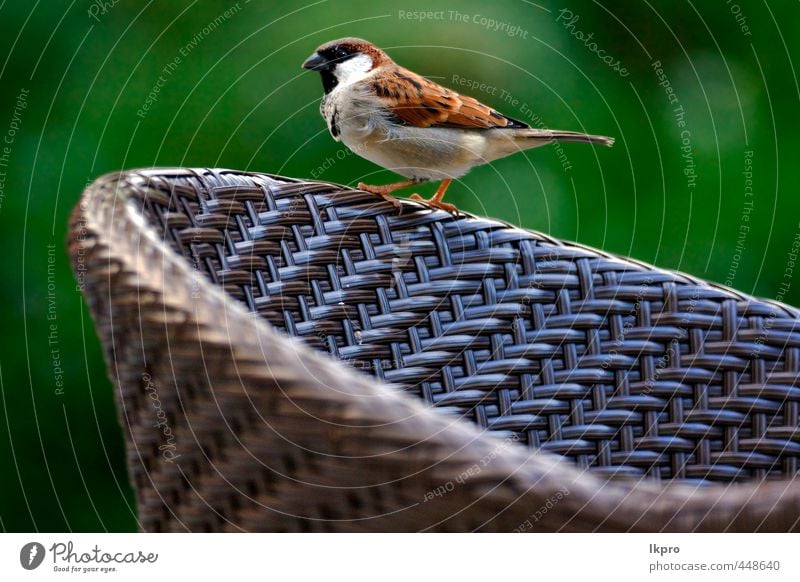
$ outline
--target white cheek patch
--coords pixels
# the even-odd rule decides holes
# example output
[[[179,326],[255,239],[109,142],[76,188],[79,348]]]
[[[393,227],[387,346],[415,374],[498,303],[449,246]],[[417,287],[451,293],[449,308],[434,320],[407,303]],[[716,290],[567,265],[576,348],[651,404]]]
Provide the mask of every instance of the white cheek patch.
[[[340,85],[344,85],[356,82],[365,77],[371,70],[373,65],[372,60],[368,55],[360,54],[338,64],[335,68],[334,73]]]

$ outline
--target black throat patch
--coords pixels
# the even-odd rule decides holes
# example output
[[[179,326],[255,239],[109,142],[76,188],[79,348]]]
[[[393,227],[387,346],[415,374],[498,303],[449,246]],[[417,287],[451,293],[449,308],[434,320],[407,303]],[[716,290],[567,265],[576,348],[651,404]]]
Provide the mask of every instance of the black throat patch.
[[[329,125],[329,129],[331,134],[335,139],[339,137],[340,131],[338,125],[338,110],[334,109],[330,119]]]
[[[334,74],[332,69],[328,68],[320,71],[323,87],[324,92],[327,96],[338,84],[338,80]]]

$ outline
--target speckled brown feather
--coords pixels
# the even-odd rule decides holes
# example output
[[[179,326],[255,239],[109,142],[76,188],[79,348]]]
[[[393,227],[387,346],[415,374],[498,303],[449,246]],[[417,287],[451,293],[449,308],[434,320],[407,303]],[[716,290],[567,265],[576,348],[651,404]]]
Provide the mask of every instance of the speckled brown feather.
[[[486,129],[512,127],[517,128],[528,128],[525,124],[505,116],[473,98],[461,95],[407,69],[395,65],[371,82],[370,86],[377,96],[386,102],[386,107],[402,123],[422,128],[433,127],[448,127],[478,129]]]

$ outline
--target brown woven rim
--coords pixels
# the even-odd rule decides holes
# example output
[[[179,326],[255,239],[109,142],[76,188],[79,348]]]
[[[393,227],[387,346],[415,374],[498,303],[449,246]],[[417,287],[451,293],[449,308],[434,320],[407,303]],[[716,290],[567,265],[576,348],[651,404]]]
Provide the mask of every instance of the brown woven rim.
[[[89,189],[74,216],[70,237],[72,257],[107,351],[110,372],[119,387],[120,414],[129,437],[129,454],[144,529],[323,530],[556,530],[783,531],[796,529],[800,512],[796,479],[756,484],[697,486],[611,483],[542,453],[533,453],[424,406],[419,400],[355,372],[281,335],[193,269],[190,263],[165,244],[134,201],[133,189],[145,187],[152,176],[176,176],[209,171],[179,169],[117,174],[100,179]],[[181,451],[174,463],[163,460],[163,435],[152,429],[152,394],[144,378],[157,381],[160,401]]]

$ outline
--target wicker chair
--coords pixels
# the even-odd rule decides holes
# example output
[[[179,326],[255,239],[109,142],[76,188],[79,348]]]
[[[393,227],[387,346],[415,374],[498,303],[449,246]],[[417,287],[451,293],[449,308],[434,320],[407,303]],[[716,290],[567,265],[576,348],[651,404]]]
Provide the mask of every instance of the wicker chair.
[[[226,170],[159,169],[105,175],[87,189],[72,218],[70,244],[73,267],[94,316],[116,392],[143,531],[788,531],[800,528],[800,489],[797,477],[800,448],[800,325],[796,309],[596,250],[480,217],[455,217],[406,200],[399,209],[371,195],[331,184]]]

